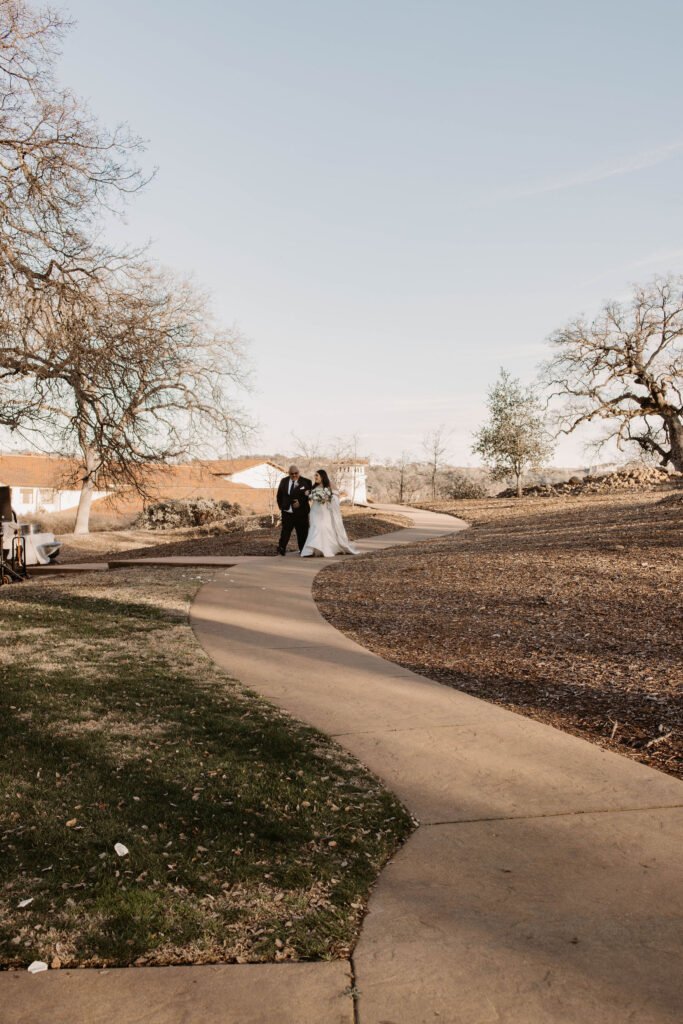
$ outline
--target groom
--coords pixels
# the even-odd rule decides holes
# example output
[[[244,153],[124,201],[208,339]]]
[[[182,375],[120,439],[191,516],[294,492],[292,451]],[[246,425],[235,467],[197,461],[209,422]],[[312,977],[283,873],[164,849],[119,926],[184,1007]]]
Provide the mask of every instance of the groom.
[[[309,479],[301,477],[297,466],[293,465],[289,467],[288,475],[280,481],[277,494],[277,502],[282,514],[282,528],[277,550],[280,555],[284,556],[293,530],[296,531],[299,552],[304,548],[309,529],[309,495],[312,488],[312,483]]]

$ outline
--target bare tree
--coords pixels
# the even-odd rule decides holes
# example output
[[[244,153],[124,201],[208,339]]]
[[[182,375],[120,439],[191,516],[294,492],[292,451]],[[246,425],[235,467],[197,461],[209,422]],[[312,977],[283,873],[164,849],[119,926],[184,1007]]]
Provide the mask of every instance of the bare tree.
[[[23,0],[0,0],[0,294],[3,298],[3,317],[0,323],[0,339],[10,333],[14,343],[20,330],[30,330],[33,319],[47,316],[63,292],[69,293],[69,302],[78,287],[88,289],[91,281],[120,265],[123,257],[98,239],[100,213],[116,209],[120,197],[141,187],[144,182],[140,169],[131,161],[142,143],[123,125],[110,132],[103,128],[74,94],[56,84],[55,69],[61,41],[69,25],[62,13],[50,7],[36,9]],[[12,405],[0,399],[0,422],[12,429],[35,415],[32,392],[25,394],[26,404],[20,408],[16,388]],[[0,383],[13,372],[4,366],[0,368]]]
[[[10,408],[28,397],[39,410],[29,432],[51,450],[77,455],[81,469],[81,490],[75,532],[87,532],[91,501],[96,489],[131,487],[144,495],[158,465],[199,454],[213,438],[222,448],[238,435],[242,440],[247,421],[232,400],[231,391],[246,384],[243,346],[237,332],[218,330],[211,318],[206,297],[188,283],[144,265],[136,265],[106,281],[92,281],[88,289],[61,290],[48,309],[44,303],[16,339],[0,338],[0,368],[12,372],[14,384],[8,384]]]
[[[348,438],[345,447],[348,454],[345,459],[343,454],[341,455],[340,462],[347,461],[350,467],[351,483],[351,505],[355,507],[357,492],[357,484],[359,453],[359,435],[355,433]]]
[[[309,439],[292,435],[296,453],[294,459],[304,474],[310,477],[320,468],[326,468],[334,485],[337,485],[340,472],[350,467],[351,491],[349,496],[353,505],[357,497],[356,486],[356,473],[352,466],[360,460],[358,454],[360,444],[358,435],[336,438],[326,444],[318,437]]]
[[[450,434],[442,424],[426,434],[422,442],[422,447],[427,457],[427,462],[430,469],[430,482],[432,501],[436,498],[438,472],[442,467],[444,457],[447,451],[447,444]]]
[[[407,478],[409,469],[411,465],[411,461],[409,453],[404,450],[400,456],[396,463],[396,468],[398,472],[397,489],[397,496],[399,505],[404,503],[407,489]]]
[[[656,278],[651,284],[636,287],[629,304],[610,302],[591,323],[578,318],[550,337],[556,353],[543,369],[543,379],[551,390],[551,399],[560,398],[565,402],[558,414],[560,433],[570,433],[582,424],[594,421],[602,422],[607,428],[602,443],[614,438],[621,451],[625,445],[636,444],[643,452],[656,454],[663,466],[670,464],[680,473],[683,468],[683,277]]]
[[[131,155],[143,145],[124,125],[107,132],[73,93],[56,84],[55,68],[62,36],[71,25],[58,10],[47,7],[37,10],[23,0],[0,0],[0,283],[5,289],[19,279],[39,292],[48,284],[94,274],[111,255],[104,247],[92,244],[94,223],[100,210],[112,208],[121,194],[137,190],[144,182],[139,168],[131,163]]]
[[[274,524],[277,517],[277,491],[283,473],[270,463],[266,463],[266,479],[267,485],[269,513],[271,517],[271,523]]]
[[[473,453],[480,455],[491,468],[491,478],[500,480],[511,476],[515,478],[518,498],[523,496],[522,484],[523,474],[529,469],[538,469],[552,454],[554,447],[546,429],[538,398],[532,387],[525,387],[502,368],[498,380],[488,393],[489,422],[475,433],[475,443],[472,447]]]
[[[292,434],[292,440],[294,449],[293,460],[297,465],[303,475],[312,479],[316,470],[329,463],[329,456],[324,445],[319,437],[309,438],[299,436]]]
[[[347,437],[339,437],[334,440],[329,453],[328,462],[332,469],[332,473],[338,476],[342,471],[345,477],[350,478],[350,494],[351,506],[355,505],[358,492],[358,467],[360,460],[360,437],[355,433]]]

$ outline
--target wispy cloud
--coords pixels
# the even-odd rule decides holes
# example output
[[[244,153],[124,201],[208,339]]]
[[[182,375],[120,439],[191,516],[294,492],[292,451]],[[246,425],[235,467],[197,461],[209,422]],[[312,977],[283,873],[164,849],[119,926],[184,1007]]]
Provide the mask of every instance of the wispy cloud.
[[[579,283],[579,287],[589,287],[604,281],[613,281],[617,276],[622,278],[634,273],[648,270],[654,273],[680,273],[683,269],[683,248],[673,248],[656,251],[641,259],[613,266],[597,275],[586,279]],[[627,291],[624,295],[630,296],[631,292]]]
[[[660,271],[667,272],[675,263],[680,268],[681,263],[683,263],[683,248],[678,248],[674,249],[661,250],[652,254],[645,258],[630,265],[635,269],[639,269],[645,267],[650,267]]]
[[[683,150],[683,139],[668,144],[646,150],[615,160],[607,161],[554,178],[546,179],[524,185],[511,186],[502,190],[495,198],[499,201],[519,199],[572,188],[601,181],[607,179],[632,173],[660,164]]]

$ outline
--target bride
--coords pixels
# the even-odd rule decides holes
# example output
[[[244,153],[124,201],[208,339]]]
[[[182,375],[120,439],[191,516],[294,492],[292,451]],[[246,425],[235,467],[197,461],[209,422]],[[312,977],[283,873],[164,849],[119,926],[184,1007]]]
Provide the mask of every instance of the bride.
[[[358,554],[357,549],[350,543],[343,524],[338,493],[333,491],[327,472],[322,468],[316,473],[314,485],[310,494],[311,505],[310,516],[310,527],[306,542],[301,552],[301,557],[317,556],[332,557],[338,554]]]

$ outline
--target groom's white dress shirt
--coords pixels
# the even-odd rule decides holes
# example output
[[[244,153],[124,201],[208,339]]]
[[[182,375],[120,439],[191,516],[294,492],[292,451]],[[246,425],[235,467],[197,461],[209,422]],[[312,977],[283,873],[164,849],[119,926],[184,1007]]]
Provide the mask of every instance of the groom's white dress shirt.
[[[295,482],[290,476],[289,480],[289,484],[288,495],[291,495],[292,489],[295,483]],[[290,513],[294,513],[291,504],[290,500],[290,507],[284,511]]]

